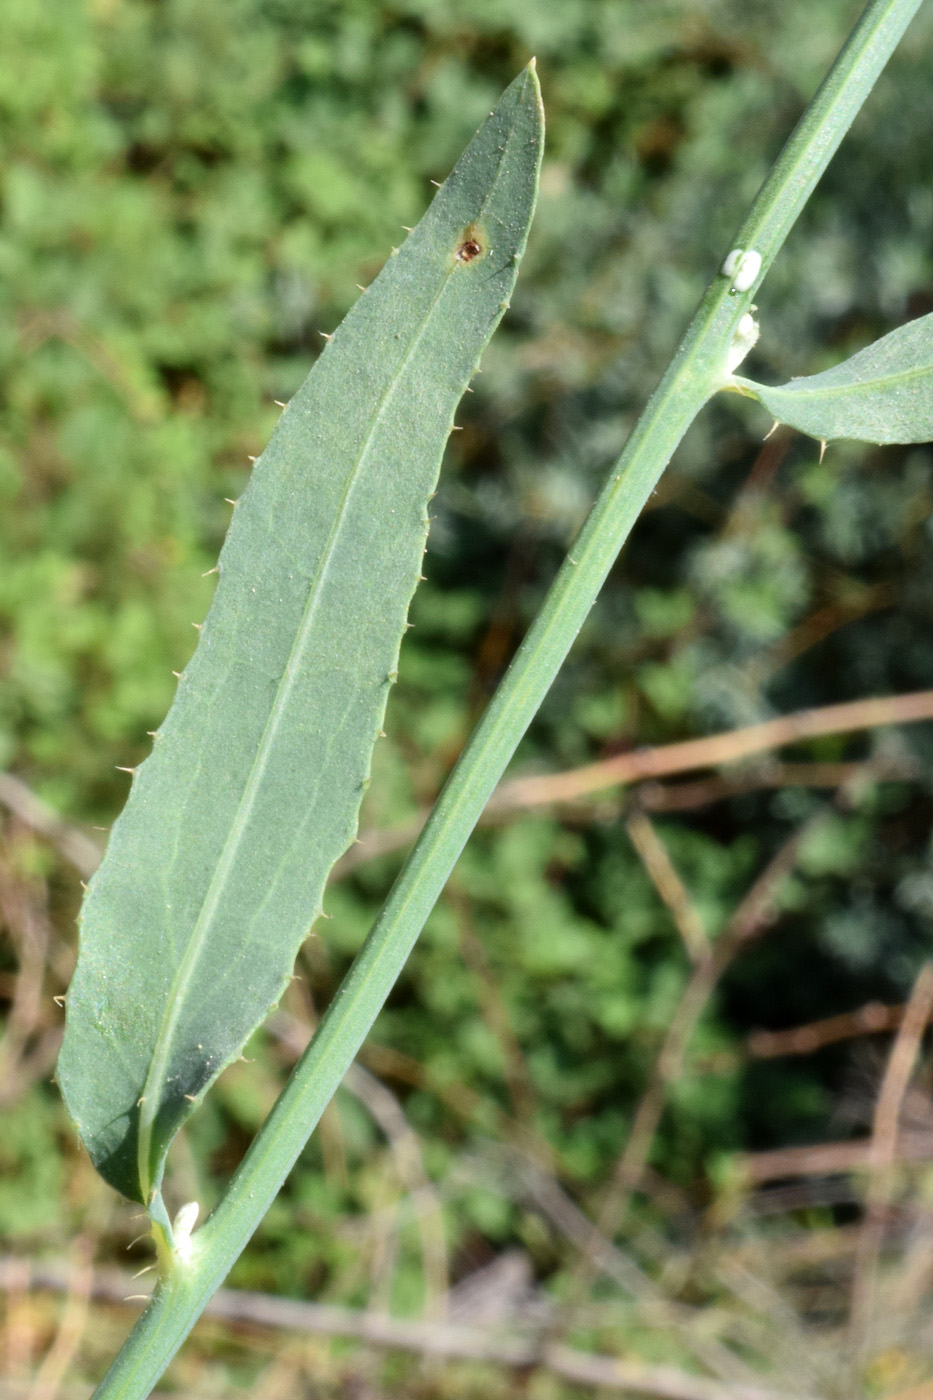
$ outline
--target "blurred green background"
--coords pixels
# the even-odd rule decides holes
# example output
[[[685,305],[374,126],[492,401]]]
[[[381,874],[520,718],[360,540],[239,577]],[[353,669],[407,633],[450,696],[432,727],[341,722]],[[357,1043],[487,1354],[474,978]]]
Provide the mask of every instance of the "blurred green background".
[[[475,0],[341,0],[0,0],[0,765],[91,835],[121,808],[128,767],[144,757],[210,601],[210,570],[250,464],[323,342],[427,201],[503,87],[536,54],[549,124],[541,200],[513,308],[487,354],[447,455],[424,569],[363,827],[402,828],[438,791],[765,173],[861,8],[849,0]],[[372,1078],[341,1095],[230,1281],[240,1287],[419,1316],[480,1267],[520,1258],[527,1303],[576,1346],[735,1377],[694,1333],[785,1390],[832,1391],[850,1311],[863,1193],[859,1176],[786,1172],[774,1187],[756,1153],[866,1136],[891,1035],[817,1032],[812,1054],[768,1055],[749,1037],[904,1002],[933,945],[933,729],[918,725],[822,738],[730,771],[510,814],[477,832],[361,1059]],[[819,446],[770,425],[758,406],[729,397],[710,405],[677,454],[511,770],[545,773],[834,702],[933,688],[933,458],[929,447]],[[933,12],[924,7],[760,292],[761,339],[746,368],[765,381],[819,370],[933,304]],[[80,1154],[51,1078],[81,885],[59,849],[8,813],[0,859],[0,993],[9,1018],[1,1048],[0,1225],[8,1257],[60,1260],[76,1240],[100,1264],[122,1260],[135,1227]],[[340,874],[286,1010],[218,1086],[176,1153],[170,1191],[211,1204],[267,1111],[300,1039],[333,992],[402,859],[398,849]],[[195,1394],[510,1395],[515,1377],[468,1363],[438,1369],[207,1325],[165,1383]],[[689,894],[689,915],[715,941],[769,862],[780,858],[752,936],[718,977],[653,1124],[643,1098],[668,1026],[681,1023],[690,963],[649,850],[666,852]],[[933,1374],[921,1286],[914,1313],[882,1308],[858,1381],[866,1395],[895,1395]],[[642,1103],[646,1158],[615,1241],[645,1283],[628,1288],[585,1264],[583,1215],[596,1219]],[[56,1335],[60,1304],[30,1292],[7,1295],[8,1394],[25,1393]],[[922,1161],[901,1169],[886,1268],[902,1285],[909,1240],[929,1237],[932,1179]],[[83,1395],[127,1326],[127,1310],[100,1305],[55,1386]],[[543,1370],[523,1377],[533,1395],[587,1394]],[[923,1065],[910,1103],[920,1129],[933,1124]]]

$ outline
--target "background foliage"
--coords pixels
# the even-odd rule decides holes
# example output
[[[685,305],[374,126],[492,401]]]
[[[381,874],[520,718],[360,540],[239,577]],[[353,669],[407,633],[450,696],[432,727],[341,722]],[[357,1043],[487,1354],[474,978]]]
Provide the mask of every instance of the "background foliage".
[[[0,69],[0,763],[86,830],[112,821],[134,765],[167,707],[210,597],[210,570],[249,465],[322,343],[427,199],[503,86],[536,53],[550,126],[541,202],[513,309],[485,359],[448,453],[424,572],[366,812],[370,829],[400,826],[436,794],[759,183],[860,8],[850,2],[511,0],[306,3],[280,0],[0,0],[5,62]],[[508,1249],[523,1251],[538,1301],[571,1293],[579,1254],[534,1197],[540,1170],[594,1217],[689,973],[686,951],[625,826],[637,794],[502,818],[474,837],[363,1057],[421,1140],[419,1186],[369,1096],[342,1095],[231,1281],[240,1286],[409,1313]],[[754,764],[737,784],[652,794],[658,831],[710,937],[717,935],[769,859],[803,832],[794,871],[775,888],[767,931],[727,968],[693,1038],[619,1243],[654,1277],[677,1303],[739,1308],[697,1245],[712,1231],[720,1251],[838,1236],[859,1219],[858,1187],[843,1177],[748,1193],[735,1187],[746,1154],[862,1134],[870,1121],[885,1041],[847,1039],[795,1058],[756,1058],[746,1037],[905,998],[932,946],[930,728],[918,725],[868,736],[830,736],[791,753],[798,761],[871,764],[838,798]],[[757,407],[729,397],[711,406],[679,452],[516,761],[516,770],[548,771],[836,701],[933,687],[930,448],[818,447],[787,432],[761,443],[767,424]],[[821,369],[907,318],[933,310],[931,15],[922,11],[762,291],[762,339],[745,368],[766,381]],[[134,1230],[82,1161],[50,1077],[80,886],[55,849],[10,818],[2,853],[2,992],[10,1009],[0,1155],[0,1229],[18,1256],[58,1255],[76,1231],[100,1262],[117,1256]],[[399,863],[390,852],[337,878],[288,1005],[195,1120],[174,1166],[177,1199],[214,1199],[269,1105],[299,1039],[337,985]],[[595,1347],[695,1363],[684,1338],[617,1314],[571,1333]],[[185,1386],[208,1350],[229,1386],[251,1386],[272,1352],[204,1334],[205,1346],[175,1370]],[[15,1312],[12,1379],[29,1372],[52,1334],[51,1314]],[[845,1267],[820,1306],[788,1276],[779,1280],[804,1326],[842,1324]],[[46,943],[30,1020],[15,999],[41,927]],[[418,1376],[409,1393],[469,1393],[470,1380]],[[92,1377],[100,1358],[89,1340],[73,1374]],[[318,1385],[347,1373],[317,1353]],[[866,1393],[890,1393],[876,1357]],[[899,1383],[927,1352],[905,1346]],[[121,1324],[118,1312],[96,1334],[104,1349]],[[378,1365],[366,1384],[399,1383]]]

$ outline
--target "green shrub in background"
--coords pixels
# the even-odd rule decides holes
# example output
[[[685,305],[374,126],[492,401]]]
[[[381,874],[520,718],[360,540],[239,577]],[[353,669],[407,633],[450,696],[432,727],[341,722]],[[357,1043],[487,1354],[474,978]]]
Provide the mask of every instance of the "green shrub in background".
[[[3,94],[3,544],[0,602],[12,639],[4,654],[4,762],[75,818],[109,822],[125,790],[112,768],[141,758],[191,647],[228,509],[277,412],[337,319],[370,276],[508,77],[535,50],[548,98],[551,140],[536,238],[510,323],[488,359],[498,386],[469,400],[437,506],[425,593],[418,599],[369,819],[388,826],[432,796],[532,612],[604,464],[619,447],[735,222],[853,15],[854,6],[711,7],[569,6],[543,17],[524,5],[462,15],[439,7],[159,5],[5,6],[8,55]],[[821,465],[809,443],[781,438],[779,451],[759,456],[760,410],[730,400],[693,431],[525,745],[522,762],[555,769],[623,748],[743,723],[808,704],[929,685],[929,450],[833,446]],[[440,908],[375,1036],[425,1075],[406,1103],[437,1177],[496,1132],[499,1112],[526,1119],[579,1190],[602,1180],[623,1141],[649,1062],[684,980],[684,956],[614,812],[590,823],[546,817],[478,836],[457,877],[471,912],[455,896]],[[917,26],[836,161],[769,283],[764,338],[748,365],[763,379],[820,369],[815,344],[835,360],[905,316],[928,310],[931,205],[924,163],[927,19]],[[875,788],[798,871],[779,934],[738,964],[693,1049],[699,1057],[760,1022],[779,1026],[904,992],[929,945],[928,796],[917,784]],[[705,1164],[723,1149],[821,1134],[843,1062],[833,1051],[814,1067],[735,1071],[680,1099],[660,1135],[654,1165],[703,1200]],[[712,929],[723,920],[768,855],[820,799],[800,791],[745,795],[664,824],[671,852]],[[314,1146],[290,1188],[318,1252],[273,1218],[240,1281],[327,1283],[334,1212],[365,1203],[368,1125],[349,1119],[347,1187],[323,1189]],[[314,992],[324,1002],[392,874],[388,856],[334,888],[327,951],[317,949]],[[525,1232],[546,1272],[556,1261],[519,1207],[498,1204],[487,1185],[459,1199],[450,1228],[466,1259]],[[264,1105],[238,1078],[194,1129],[224,1175]],[[497,984],[526,1069],[523,1096],[488,1010],[487,975]],[[442,1091],[465,1084],[480,1101],[466,1124]],[[827,741],[816,751],[829,759],[866,751],[864,741]],[[899,741],[923,757],[921,731]]]

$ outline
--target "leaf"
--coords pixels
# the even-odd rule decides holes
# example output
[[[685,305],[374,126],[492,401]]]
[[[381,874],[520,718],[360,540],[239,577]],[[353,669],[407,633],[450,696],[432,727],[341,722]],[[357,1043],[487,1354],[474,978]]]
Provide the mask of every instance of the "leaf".
[[[837,366],[814,376],[794,379],[779,387],[767,387],[735,375],[731,383],[757,398],[778,420],[822,440],[849,438],[878,444],[923,442],[933,439],[933,314],[906,323]]]
[[[535,201],[544,124],[537,81],[531,66],[511,85],[403,246],[353,308],[287,408],[239,503],[220,558],[218,587],[197,647],[149,758],[140,766],[82,910],[79,963],[67,999],[67,1027],[57,1073],[70,1112],[99,1172],[123,1194],[145,1203],[160,1186],[169,1144],[200,1098],[283,994],[299,947],[319,913],[327,873],[352,840],[427,534],[427,507],[457,404],[512,292]]]

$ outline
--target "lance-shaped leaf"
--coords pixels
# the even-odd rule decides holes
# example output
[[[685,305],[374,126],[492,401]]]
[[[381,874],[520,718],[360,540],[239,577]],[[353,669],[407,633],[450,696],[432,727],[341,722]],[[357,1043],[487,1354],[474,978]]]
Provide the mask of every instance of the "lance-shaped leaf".
[[[67,999],[67,1028],[57,1073],[71,1114],[99,1172],[125,1195],[145,1203],[160,1184],[169,1143],[205,1091],[282,994],[300,944],[319,912],[327,872],[352,840],[427,534],[427,508],[456,406],[512,291],[535,200],[544,124],[536,77],[531,66],[509,88],[433,201],[422,221],[351,311],[288,406],[239,503],[220,558],[218,588],[197,647],[149,758],[141,765],[83,907],[78,967]]]
[[[731,382],[760,401],[778,420],[822,440],[849,438],[878,444],[923,442],[933,439],[933,314],[907,323],[835,367],[813,376],[794,379],[773,389],[735,375]]]

